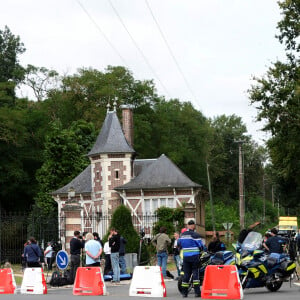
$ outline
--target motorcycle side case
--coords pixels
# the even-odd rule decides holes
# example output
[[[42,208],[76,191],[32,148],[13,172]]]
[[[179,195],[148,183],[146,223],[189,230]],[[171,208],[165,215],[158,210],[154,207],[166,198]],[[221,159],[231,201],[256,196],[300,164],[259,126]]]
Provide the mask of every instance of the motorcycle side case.
[[[211,258],[211,264],[216,265],[221,265],[225,264],[225,262],[232,258],[233,258],[234,255],[232,251],[218,251],[220,252],[216,252]]]
[[[288,276],[292,274],[296,269],[296,263],[293,261],[283,261],[280,265],[280,269],[282,273],[286,276]]]

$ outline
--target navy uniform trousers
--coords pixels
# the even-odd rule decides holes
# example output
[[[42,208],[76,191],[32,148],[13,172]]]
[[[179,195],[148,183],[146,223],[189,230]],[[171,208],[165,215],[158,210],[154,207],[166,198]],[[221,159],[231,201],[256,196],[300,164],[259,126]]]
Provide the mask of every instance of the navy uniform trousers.
[[[183,295],[187,295],[188,291],[189,283],[191,275],[193,274],[193,281],[195,293],[196,295],[200,295],[200,290],[199,269],[199,255],[192,255],[194,256],[184,257],[183,262],[183,267],[184,275],[182,283],[182,290]]]

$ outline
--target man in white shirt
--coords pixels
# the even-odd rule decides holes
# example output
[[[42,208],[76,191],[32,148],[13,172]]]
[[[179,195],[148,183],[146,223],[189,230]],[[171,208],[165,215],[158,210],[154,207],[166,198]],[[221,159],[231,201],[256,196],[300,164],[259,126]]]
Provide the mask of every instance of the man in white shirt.
[[[48,242],[47,245],[47,247],[45,251],[44,252],[45,257],[47,261],[47,265],[48,271],[52,270],[52,256],[54,251],[53,250],[52,245],[51,247],[51,242]]]
[[[108,274],[111,270],[112,269],[111,262],[110,253],[111,255],[111,248],[109,246],[109,242],[107,241],[104,245],[105,260],[104,275],[108,275]]]

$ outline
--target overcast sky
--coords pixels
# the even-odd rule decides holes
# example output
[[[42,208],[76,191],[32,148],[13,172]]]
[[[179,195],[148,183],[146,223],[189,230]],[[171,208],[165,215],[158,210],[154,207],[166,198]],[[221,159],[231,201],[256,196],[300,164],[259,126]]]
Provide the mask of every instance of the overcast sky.
[[[260,76],[264,74],[271,62],[284,57],[283,48],[275,38],[277,23],[280,19],[280,12],[276,0],[92,0],[0,0],[0,28],[9,27],[13,34],[19,35],[26,48],[26,52],[20,57],[21,65],[31,64],[54,69],[63,74],[73,74],[79,67],[92,67],[103,71],[107,65],[122,65],[130,69],[136,79],[154,79],[159,94],[168,98],[178,98],[182,101],[191,101],[196,109],[201,110],[205,116],[211,117],[223,114],[234,114],[241,116],[253,138],[261,143],[265,135],[258,131],[261,125],[254,122],[256,110],[250,106],[246,91],[250,87],[252,75]]]

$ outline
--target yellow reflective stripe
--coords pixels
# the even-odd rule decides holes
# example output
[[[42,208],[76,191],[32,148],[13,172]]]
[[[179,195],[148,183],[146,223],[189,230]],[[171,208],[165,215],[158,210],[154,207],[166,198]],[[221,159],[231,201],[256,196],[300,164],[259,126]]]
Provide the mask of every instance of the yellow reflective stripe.
[[[286,270],[289,271],[295,268],[296,268],[296,264],[295,263],[291,264],[289,267],[288,266]]]

